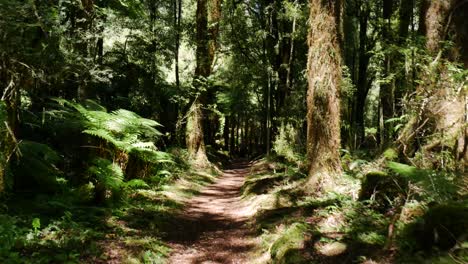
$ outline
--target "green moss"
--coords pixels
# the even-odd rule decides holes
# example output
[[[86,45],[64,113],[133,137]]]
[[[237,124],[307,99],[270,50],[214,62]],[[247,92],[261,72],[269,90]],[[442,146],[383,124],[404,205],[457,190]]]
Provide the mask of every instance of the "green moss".
[[[428,172],[425,170],[419,169],[413,166],[395,162],[389,162],[388,166],[391,170],[400,175],[404,177],[410,178],[413,180],[420,180],[427,177]]]
[[[388,160],[393,161],[397,159],[398,157],[398,153],[395,149],[391,148],[389,148],[384,151],[383,156]]]
[[[290,263],[304,263],[305,261],[300,252],[303,247],[306,233],[307,233],[308,227],[306,224],[299,223],[295,223],[287,228],[280,236],[272,245],[270,249],[270,253],[273,263],[283,264]]]

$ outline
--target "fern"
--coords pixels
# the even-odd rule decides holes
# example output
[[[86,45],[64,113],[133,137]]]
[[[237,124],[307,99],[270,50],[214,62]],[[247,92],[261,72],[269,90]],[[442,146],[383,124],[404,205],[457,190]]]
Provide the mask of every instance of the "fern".
[[[162,134],[155,128],[161,126],[159,123],[153,120],[144,118],[133,112],[127,110],[121,109],[108,113],[106,109],[95,102],[91,100],[86,100],[84,104],[81,104],[63,99],[53,99],[61,105],[61,111],[54,110],[47,112],[52,116],[60,118],[65,122],[79,122],[83,128],[82,133],[87,134],[100,139],[115,146],[119,150],[129,153],[137,149],[156,151],[156,148],[153,142],[157,140]],[[150,152],[144,152],[147,154]]]
[[[116,164],[109,160],[101,158],[97,158],[92,161],[93,165],[87,169],[90,176],[94,178],[96,182],[102,185],[105,189],[114,190],[118,190],[123,185],[124,174],[121,168]]]
[[[61,159],[57,152],[47,145],[32,141],[21,141],[18,146],[19,149],[17,159],[12,164],[12,171],[18,181],[18,184],[29,187],[38,186],[42,189],[47,190],[55,190],[58,186],[57,177],[61,176],[62,172],[55,166]]]
[[[125,187],[131,189],[140,189],[149,188],[149,185],[144,181],[140,179],[134,179],[125,183]]]
[[[47,112],[50,116],[61,121],[55,123],[63,123],[65,127],[69,123],[80,132],[100,140],[100,141],[112,146],[111,150],[124,152],[141,161],[151,164],[167,163],[172,162],[172,156],[166,153],[158,150],[154,143],[162,134],[156,128],[162,126],[156,121],[142,117],[135,113],[127,110],[121,109],[115,111],[109,112],[103,107],[94,101],[88,100],[82,103],[82,104],[62,99],[54,99],[59,105],[57,110]],[[109,164],[110,161],[101,159],[93,160],[93,166],[90,167],[88,171],[103,188],[114,190],[121,186],[123,181],[123,172],[117,171],[117,162]],[[112,153],[115,157],[122,156],[118,153]],[[102,148],[102,144],[94,146],[97,148]]]

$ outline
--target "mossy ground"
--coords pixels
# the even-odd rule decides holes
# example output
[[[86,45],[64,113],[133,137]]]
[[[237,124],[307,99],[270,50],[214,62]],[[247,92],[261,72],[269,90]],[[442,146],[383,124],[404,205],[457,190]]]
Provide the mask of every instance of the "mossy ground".
[[[393,192],[385,193],[385,186],[380,187],[381,199],[359,199],[362,184],[366,183],[367,174],[374,175],[376,171],[382,169],[381,162],[373,163],[363,161],[359,164],[351,164],[354,170],[346,169],[342,177],[346,187],[342,193],[327,193],[324,197],[303,196],[302,188],[304,181],[303,172],[293,166],[275,161],[263,159],[257,162],[252,168],[251,173],[244,186],[244,199],[251,201],[253,209],[257,212],[251,224],[262,241],[262,247],[257,253],[257,263],[431,263],[427,260],[432,260],[436,263],[463,263],[465,254],[451,252],[433,251],[427,253],[407,248],[412,246],[411,237],[405,230],[406,226],[422,217],[424,209],[420,203],[408,201],[402,205],[398,204],[399,194],[392,198]],[[385,198],[385,208],[381,207]],[[400,208],[401,213],[393,213]],[[382,172],[378,175],[388,175]],[[443,262],[450,259],[452,262]]]

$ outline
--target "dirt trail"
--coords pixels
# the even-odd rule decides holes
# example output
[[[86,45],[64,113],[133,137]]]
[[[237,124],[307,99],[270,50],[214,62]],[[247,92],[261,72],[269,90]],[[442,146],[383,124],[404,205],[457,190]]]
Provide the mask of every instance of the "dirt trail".
[[[255,247],[255,242],[250,233],[246,225],[247,221],[253,214],[241,200],[240,191],[246,176],[250,170],[249,162],[239,162],[234,164],[229,168],[225,170],[221,178],[211,185],[206,188],[198,195],[189,200],[184,211],[182,212],[181,219],[176,232],[178,236],[173,238],[170,244],[173,249],[173,253],[169,259],[168,263],[181,264],[221,263],[226,264],[249,263],[248,258],[248,253]]]

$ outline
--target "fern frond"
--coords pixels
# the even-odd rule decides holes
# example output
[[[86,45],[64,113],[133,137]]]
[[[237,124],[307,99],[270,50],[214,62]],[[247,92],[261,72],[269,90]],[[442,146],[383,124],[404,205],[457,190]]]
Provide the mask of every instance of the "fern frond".
[[[142,160],[146,162],[155,164],[164,163],[174,163],[174,162],[171,155],[165,152],[155,150],[151,149],[133,148],[131,151],[135,156]]]
[[[84,130],[83,133],[86,134],[102,139],[107,142],[112,144],[118,148],[120,148],[124,147],[125,144],[121,142],[113,136],[110,132],[103,129],[86,129],[88,130]]]
[[[132,146],[133,147],[135,148],[148,149],[156,150],[156,147],[153,142],[135,142],[137,143],[133,143]]]
[[[134,179],[124,183],[125,187],[132,189],[138,189],[149,188],[149,185],[144,181],[140,179]]]
[[[21,154],[17,158],[15,162],[12,162],[12,172],[19,181],[14,185],[18,184],[24,186],[38,187],[44,190],[55,190],[58,186],[57,177],[61,177],[62,172],[55,166],[61,159],[57,152],[47,145],[32,141],[25,141],[20,142],[18,146]]]
[[[101,158],[97,158],[93,160],[93,165],[88,168],[88,173],[93,176],[98,183],[102,185],[107,189],[116,190],[122,186],[124,177],[124,174],[121,168],[116,164],[109,160]]]

